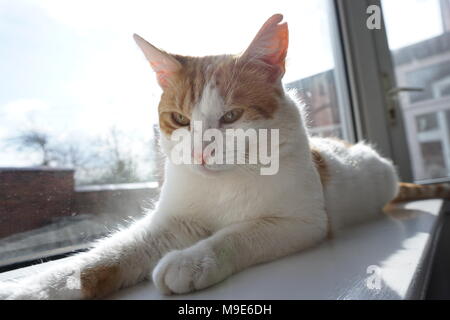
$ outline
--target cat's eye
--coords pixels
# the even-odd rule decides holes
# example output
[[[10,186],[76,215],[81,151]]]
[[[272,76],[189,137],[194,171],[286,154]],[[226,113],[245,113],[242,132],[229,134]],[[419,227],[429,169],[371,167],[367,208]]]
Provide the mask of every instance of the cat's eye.
[[[229,111],[222,116],[220,120],[223,123],[228,124],[232,123],[236,121],[242,116],[243,112],[243,110],[241,109],[234,109],[230,111]]]
[[[190,119],[183,115],[177,112],[173,112],[172,114],[172,118],[175,123],[181,126],[188,126],[190,123]]]

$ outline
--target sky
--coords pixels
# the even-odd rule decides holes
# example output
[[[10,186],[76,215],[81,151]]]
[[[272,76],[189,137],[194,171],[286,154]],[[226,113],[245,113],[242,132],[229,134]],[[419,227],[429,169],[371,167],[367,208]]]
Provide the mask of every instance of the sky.
[[[112,125],[137,136],[152,137],[152,124],[157,123],[157,107],[160,91],[150,67],[132,39],[132,34],[136,32],[155,45],[169,52],[188,55],[205,55],[240,52],[244,50],[265,20],[274,13],[283,13],[290,29],[290,43],[285,81],[292,81],[334,68],[333,47],[334,35],[326,0],[228,1],[170,1],[42,0],[0,0],[0,167],[29,165],[38,155],[19,153],[1,143],[31,125],[44,128],[59,139],[80,140],[103,135]],[[396,48],[425,39],[441,32],[437,0],[384,0],[390,45]]]
[[[389,45],[391,49],[397,49],[408,45],[413,44],[432,37],[442,33],[443,30],[439,0],[382,0],[383,13],[387,30]]]

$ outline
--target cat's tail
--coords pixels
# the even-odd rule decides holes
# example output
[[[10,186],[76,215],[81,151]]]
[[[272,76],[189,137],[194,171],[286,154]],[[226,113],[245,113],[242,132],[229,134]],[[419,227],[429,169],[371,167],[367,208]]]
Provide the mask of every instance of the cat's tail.
[[[450,199],[450,184],[438,184],[422,185],[410,183],[406,183],[400,182],[398,191],[397,196],[390,202],[394,203],[410,201],[419,200],[431,199],[436,198]]]

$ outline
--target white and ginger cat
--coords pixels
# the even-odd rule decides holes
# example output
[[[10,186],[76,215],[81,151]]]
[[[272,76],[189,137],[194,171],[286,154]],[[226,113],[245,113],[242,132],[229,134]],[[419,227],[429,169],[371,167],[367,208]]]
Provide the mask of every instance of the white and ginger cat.
[[[285,71],[285,59],[288,47],[288,25],[282,22],[282,15],[276,14],[265,23],[249,46],[242,54],[199,57],[192,57],[170,54],[158,49],[135,34],[135,39],[157,76],[157,80],[163,91],[159,106],[162,150],[167,154],[164,183],[159,201],[154,210],[129,227],[98,242],[90,251],[75,255],[47,271],[15,282],[0,283],[0,299],[80,299],[104,297],[121,288],[131,286],[145,279],[152,279],[155,286],[164,294],[183,294],[208,287],[247,267],[298,252],[319,243],[345,226],[379,216],[384,206],[392,201],[449,196],[448,186],[419,186],[411,184],[399,184],[394,165],[364,143],[352,145],[336,139],[313,138],[309,136],[298,104],[284,91],[281,80]],[[184,127],[189,130],[192,121],[201,121],[207,128],[279,129],[279,171],[273,175],[261,175],[251,167],[240,165],[209,166],[204,160],[207,155],[192,153],[192,157],[203,159],[200,163],[176,165],[170,161],[170,153],[175,144],[170,137],[175,130]]]

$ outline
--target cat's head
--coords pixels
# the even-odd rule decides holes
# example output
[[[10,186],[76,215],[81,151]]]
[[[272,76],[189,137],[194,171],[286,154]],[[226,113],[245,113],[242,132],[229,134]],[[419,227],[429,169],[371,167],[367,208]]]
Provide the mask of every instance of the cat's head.
[[[170,54],[153,46],[138,35],[133,36],[156,74],[158,83],[163,91],[159,106],[159,122],[162,135],[162,147],[169,159],[177,142],[172,140],[174,133],[185,130],[191,134],[201,126],[201,130],[213,129],[225,133],[227,129],[246,129],[277,128],[280,124],[277,114],[284,95],[281,80],[285,71],[285,61],[288,45],[288,30],[287,23],[281,23],[284,16],[277,14],[267,20],[243,54],[197,57],[193,57]],[[194,148],[194,142],[190,153],[193,169],[206,174],[233,169],[235,164],[209,164],[208,157],[212,157],[217,149],[206,150],[207,143],[203,142],[201,148]],[[245,154],[249,151],[247,144]]]

